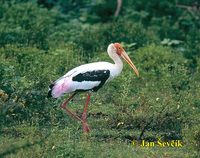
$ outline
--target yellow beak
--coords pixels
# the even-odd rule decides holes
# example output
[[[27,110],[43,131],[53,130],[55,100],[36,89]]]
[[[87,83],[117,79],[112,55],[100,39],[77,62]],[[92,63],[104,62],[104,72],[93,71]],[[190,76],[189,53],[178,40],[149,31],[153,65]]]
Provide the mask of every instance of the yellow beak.
[[[137,76],[139,77],[139,73],[136,67],[131,60],[125,51],[124,50],[121,54],[121,56],[131,67],[134,71]]]

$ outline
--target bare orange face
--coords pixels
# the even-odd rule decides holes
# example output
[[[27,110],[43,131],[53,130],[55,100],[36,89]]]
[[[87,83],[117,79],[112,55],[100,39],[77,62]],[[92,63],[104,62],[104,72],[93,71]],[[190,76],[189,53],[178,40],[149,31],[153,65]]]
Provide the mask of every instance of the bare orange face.
[[[116,43],[114,43],[114,45],[117,50],[117,53],[120,57],[121,55],[124,50],[121,45],[122,44]]]
[[[128,55],[122,47],[121,44],[117,43],[114,43],[114,45],[117,50],[117,52],[116,53],[126,61],[132,68],[136,74],[138,77],[139,75],[139,73],[137,69],[131,60]]]

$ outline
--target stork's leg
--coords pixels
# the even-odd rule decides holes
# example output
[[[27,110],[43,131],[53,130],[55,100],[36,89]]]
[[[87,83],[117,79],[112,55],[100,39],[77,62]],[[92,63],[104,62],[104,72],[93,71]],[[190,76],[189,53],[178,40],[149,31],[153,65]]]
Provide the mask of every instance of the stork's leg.
[[[86,102],[84,108],[84,110],[82,116],[82,122],[83,132],[85,133],[89,133],[90,129],[87,123],[87,112],[88,106],[90,99],[90,95],[88,92]]]
[[[80,118],[75,114],[68,109],[67,106],[68,102],[77,94],[76,92],[68,98],[64,103],[63,101],[63,105],[62,103],[60,107],[62,108],[68,113],[72,116],[79,121],[83,122],[81,118]]]

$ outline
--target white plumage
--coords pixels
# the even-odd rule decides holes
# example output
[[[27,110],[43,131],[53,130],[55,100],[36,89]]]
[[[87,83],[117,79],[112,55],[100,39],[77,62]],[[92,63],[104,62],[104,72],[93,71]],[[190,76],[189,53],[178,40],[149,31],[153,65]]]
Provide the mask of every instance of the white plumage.
[[[107,82],[111,80],[118,75],[119,75],[122,69],[118,69],[115,64],[113,64],[106,62],[97,62],[95,63],[85,64],[77,67],[73,69],[68,72],[63,76],[54,82],[54,86],[51,93],[52,97],[56,98],[59,97],[65,93],[68,93],[73,92],[79,89],[85,90],[89,90],[95,87],[100,86],[98,85],[102,82],[100,81],[83,81],[81,82],[73,81],[72,78],[77,75],[81,73],[83,73],[82,74],[87,72],[100,70],[105,71],[103,70],[108,70],[110,71],[110,75],[108,79],[105,81]],[[121,66],[123,66],[122,64]]]

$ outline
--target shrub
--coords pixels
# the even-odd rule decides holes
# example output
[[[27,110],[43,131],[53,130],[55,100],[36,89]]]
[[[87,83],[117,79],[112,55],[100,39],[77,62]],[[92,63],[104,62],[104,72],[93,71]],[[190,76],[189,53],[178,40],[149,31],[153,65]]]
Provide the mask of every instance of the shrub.
[[[21,122],[22,121],[31,121],[37,120],[39,117],[42,124],[46,122],[42,122],[48,118],[49,118],[49,114],[45,111],[48,109],[52,109],[52,103],[47,100],[46,98],[48,90],[48,86],[52,81],[56,79],[60,76],[65,74],[67,69],[69,69],[80,62],[81,62],[81,58],[77,56],[79,50],[75,49],[74,45],[70,44],[72,45],[67,45],[63,48],[61,47],[48,53],[48,54],[43,51],[33,47],[21,47],[14,45],[7,45],[3,48],[0,49],[1,59],[0,65],[1,71],[1,78],[0,82],[1,86],[1,102],[3,102],[0,109],[2,114],[1,117],[5,117],[3,121],[7,124],[12,122],[13,120]],[[70,60],[73,56],[74,60]]]
[[[46,50],[47,50],[49,46],[48,41],[48,37],[53,31],[53,27],[57,20],[56,17],[58,14],[58,12],[51,10],[53,11],[46,11],[48,10],[42,8],[38,8],[36,4],[32,3],[18,3],[20,4],[11,3],[9,7],[8,8],[6,2],[3,6],[3,8],[7,8],[1,18],[0,31],[0,45],[3,46],[7,44],[22,44],[26,46],[32,46]]]

